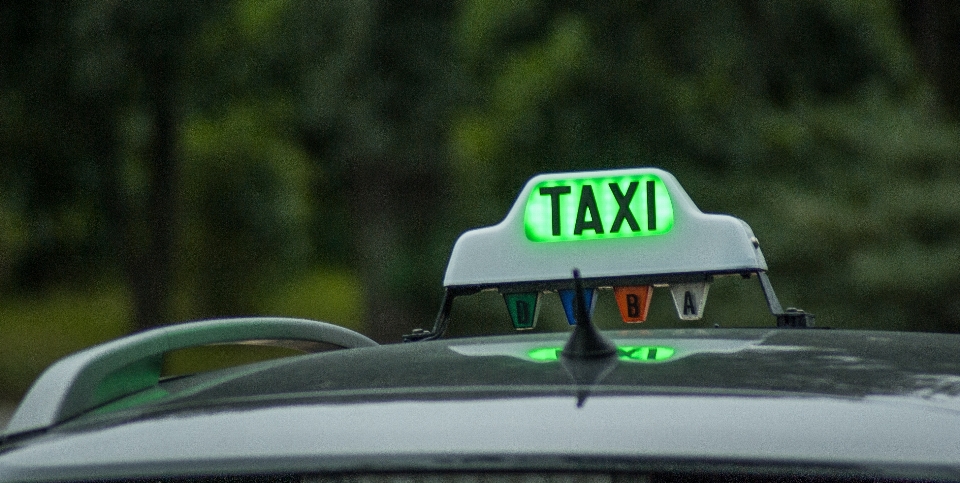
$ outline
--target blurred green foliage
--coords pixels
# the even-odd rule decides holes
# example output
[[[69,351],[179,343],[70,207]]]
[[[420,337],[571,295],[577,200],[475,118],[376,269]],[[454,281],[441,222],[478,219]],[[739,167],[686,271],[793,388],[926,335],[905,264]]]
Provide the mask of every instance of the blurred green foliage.
[[[19,398],[36,376],[47,366],[60,357],[88,346],[121,336],[129,330],[129,301],[120,287],[114,283],[106,283],[81,291],[54,289],[42,295],[6,296],[0,310],[0,400]]]
[[[18,399],[42,370],[60,357],[98,343],[119,337],[130,331],[130,295],[119,282],[104,281],[84,289],[56,288],[42,294],[30,294],[4,297],[0,315],[0,401]],[[357,278],[344,270],[329,269],[306,272],[271,288],[266,295],[246,304],[253,305],[250,314],[268,314],[327,321],[336,321],[337,325],[362,331],[360,293]],[[220,367],[289,354],[290,350],[255,346],[216,346],[190,351],[185,350],[170,354],[166,361],[165,372],[177,374]],[[176,312],[184,314],[182,320],[189,320],[193,311],[183,302],[192,300],[189,293],[177,293]]]
[[[459,232],[500,221],[525,180],[538,172],[651,165],[672,171],[704,211],[733,213],[750,223],[762,244],[781,301],[817,314],[819,325],[907,330],[960,331],[960,147],[960,69],[952,67],[960,53],[960,3],[945,1],[774,0],[650,0],[622,3],[462,0],[451,2],[309,2],[305,0],[238,0],[173,3],[154,0],[63,2],[12,0],[0,6],[0,397],[16,397],[43,366],[70,351],[153,324],[219,316],[269,314],[318,318],[353,327],[386,342],[433,322],[447,255]],[[705,320],[693,326],[752,325],[768,322],[755,281],[719,281],[712,290]],[[509,326],[500,299],[485,295],[456,305],[454,334],[467,335]],[[676,326],[666,291],[659,290],[648,326]],[[546,301],[542,320],[559,316]]]

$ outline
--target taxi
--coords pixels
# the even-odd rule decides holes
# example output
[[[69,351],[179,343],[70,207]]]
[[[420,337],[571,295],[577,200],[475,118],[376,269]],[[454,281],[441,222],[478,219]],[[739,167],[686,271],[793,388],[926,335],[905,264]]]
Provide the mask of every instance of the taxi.
[[[465,232],[454,245],[444,279],[444,299],[432,326],[411,330],[402,343],[381,345],[358,333],[325,322],[271,317],[212,320],[171,325],[91,347],[56,362],[36,380],[0,437],[0,482],[95,481],[729,481],[960,481],[960,335],[832,330],[816,327],[814,316],[798,309],[783,309],[771,285],[760,244],[747,223],[732,216],[702,213],[671,174],[651,167],[618,170],[537,175],[527,183],[502,223]],[[654,292],[669,294],[679,320],[701,320],[711,284],[723,276],[757,284],[771,315],[752,329],[711,327],[644,330]],[[184,376],[161,377],[163,355],[185,347],[250,342],[295,347],[306,354]],[[487,326],[510,324],[516,334],[449,338],[456,300],[483,292],[497,292],[505,305],[501,319],[471,321]],[[611,293],[619,318],[614,329],[600,330],[594,320],[600,292]],[[542,332],[536,329],[550,300],[560,301],[566,332]]]

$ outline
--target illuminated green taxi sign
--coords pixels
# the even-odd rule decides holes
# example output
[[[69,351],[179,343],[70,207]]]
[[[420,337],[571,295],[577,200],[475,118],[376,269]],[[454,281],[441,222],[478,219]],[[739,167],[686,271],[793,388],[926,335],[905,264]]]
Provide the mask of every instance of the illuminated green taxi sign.
[[[659,177],[651,174],[609,177],[577,178],[544,181],[535,186],[527,199],[524,215],[525,232],[528,239],[537,242],[560,241],[657,235],[668,232],[674,224],[673,208],[667,188]]]
[[[468,290],[496,289],[505,294],[539,292],[566,288],[574,267],[579,269],[589,289],[596,279],[618,287],[617,278],[632,283],[643,277],[653,283],[700,282],[714,275],[754,273],[767,269],[757,241],[748,225],[734,216],[702,213],[674,176],[660,169],[639,167],[621,169],[566,173],[547,173],[534,176],[525,184],[505,218],[499,224],[465,231],[454,244],[444,279],[444,287]],[[518,321],[518,328],[530,328],[535,318],[536,298],[511,298],[528,308],[521,317],[511,308],[511,316]]]

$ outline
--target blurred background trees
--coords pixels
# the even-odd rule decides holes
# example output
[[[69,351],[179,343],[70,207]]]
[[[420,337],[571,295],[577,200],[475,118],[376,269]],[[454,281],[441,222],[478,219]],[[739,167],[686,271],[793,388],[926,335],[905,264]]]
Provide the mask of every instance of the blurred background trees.
[[[68,352],[125,332],[164,323],[216,316],[271,314],[320,318],[358,329],[383,341],[394,341],[414,327],[429,327],[438,306],[446,257],[459,232],[500,221],[524,181],[537,172],[653,165],[673,172],[704,211],[733,213],[751,223],[763,245],[780,299],[817,314],[819,325],[960,332],[960,181],[960,7],[947,0],[877,1],[648,0],[624,4],[486,0],[442,2],[239,0],[180,3],[118,0],[63,2],[11,0],[0,7],[0,398],[16,397],[43,366]],[[747,294],[712,290],[704,324],[754,324],[766,309]]]

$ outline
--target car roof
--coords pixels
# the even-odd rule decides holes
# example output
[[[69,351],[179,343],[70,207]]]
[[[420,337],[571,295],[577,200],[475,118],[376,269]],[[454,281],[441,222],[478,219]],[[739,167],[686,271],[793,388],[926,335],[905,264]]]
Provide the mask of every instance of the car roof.
[[[10,444],[0,456],[1,481],[65,479],[214,474],[270,474],[278,471],[323,472],[378,468],[385,471],[463,470],[468,456],[490,458],[471,463],[477,470],[602,468],[611,457],[633,470],[657,468],[665,464],[747,464],[765,468],[842,468],[874,475],[960,477],[960,335],[819,330],[748,329],[608,331],[619,347],[661,347],[675,350],[671,358],[647,363],[622,357],[599,371],[529,356],[534,349],[561,348],[566,338],[556,333],[458,339],[317,353],[166,381],[159,386],[167,393],[149,402],[87,413],[55,428]],[[576,466],[560,456],[573,453],[582,456]]]
[[[960,395],[960,347],[960,335],[947,334],[825,330],[796,331],[771,329],[683,329],[607,331],[607,335],[621,348],[656,347],[672,349],[672,357],[662,360],[633,360],[623,357],[615,363],[615,370],[591,385],[596,390],[607,388],[637,388],[646,392],[652,387],[735,394],[756,393],[810,394],[843,397],[894,395],[929,401],[931,397]],[[464,387],[485,388],[483,392],[514,392],[519,388],[549,388],[550,394],[576,384],[555,358],[543,360],[530,355],[537,349],[560,350],[569,338],[567,333],[521,335],[440,340],[422,344],[399,344],[318,353],[273,361],[257,366],[212,373],[198,378],[169,381],[166,386],[188,394],[183,396],[169,395],[178,404],[208,405],[224,399],[263,398],[288,394],[311,394],[321,400],[326,393],[342,399],[355,392],[362,401],[396,391],[461,392]]]

